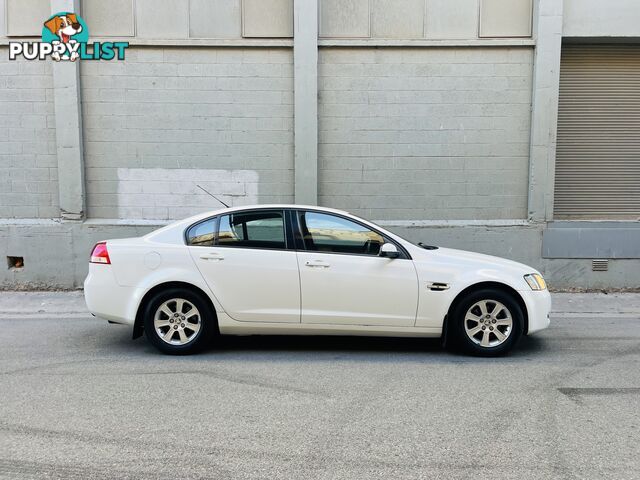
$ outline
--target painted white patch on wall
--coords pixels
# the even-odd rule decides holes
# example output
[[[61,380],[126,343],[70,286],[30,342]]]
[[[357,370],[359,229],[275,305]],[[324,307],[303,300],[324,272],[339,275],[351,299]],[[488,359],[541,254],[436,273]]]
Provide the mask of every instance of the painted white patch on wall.
[[[200,185],[230,206],[254,204],[258,202],[258,190],[259,174],[253,170],[182,169],[148,168],[118,168],[117,204],[119,218],[138,219],[169,220],[179,219],[205,211],[223,207],[216,200],[195,186]]]

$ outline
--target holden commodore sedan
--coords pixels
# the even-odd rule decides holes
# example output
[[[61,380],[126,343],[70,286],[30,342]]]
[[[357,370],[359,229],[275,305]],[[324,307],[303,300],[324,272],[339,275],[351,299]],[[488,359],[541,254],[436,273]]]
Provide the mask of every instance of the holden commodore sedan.
[[[491,356],[507,353],[522,336],[534,333],[549,326],[550,297],[543,277],[531,267],[497,257],[410,242],[370,222],[342,211],[326,208],[289,205],[264,205],[221,209],[179,221],[144,236],[98,242],[91,253],[89,272],[84,284],[85,299],[90,312],[111,322],[132,325],[134,339],[143,333],[153,345],[166,354],[188,354],[202,349],[217,335],[350,335],[416,337],[442,337],[445,344],[474,355]]]

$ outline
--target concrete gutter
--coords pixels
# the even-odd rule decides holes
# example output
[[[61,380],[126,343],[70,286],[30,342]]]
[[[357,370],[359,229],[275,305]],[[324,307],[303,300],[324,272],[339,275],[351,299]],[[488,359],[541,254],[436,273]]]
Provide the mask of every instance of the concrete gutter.
[[[609,317],[627,317],[640,319],[640,293],[552,293],[552,311],[554,317],[606,316]]]
[[[86,317],[90,315],[86,307],[82,291],[48,292],[25,292],[5,291],[0,293],[0,316],[36,318],[67,317],[71,318]],[[552,293],[553,309],[552,315],[557,318],[564,317],[596,316],[640,318],[640,293]]]
[[[46,292],[23,292],[5,291],[0,293],[0,316],[5,317],[45,318],[56,317],[63,317],[74,318],[90,316],[85,303],[82,291]]]

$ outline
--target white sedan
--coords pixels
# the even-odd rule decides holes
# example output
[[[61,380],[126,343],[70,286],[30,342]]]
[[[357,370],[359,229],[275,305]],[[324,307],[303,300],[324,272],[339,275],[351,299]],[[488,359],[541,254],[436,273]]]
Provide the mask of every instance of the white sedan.
[[[111,240],[98,243],[91,253],[89,273],[83,285],[88,309],[95,315],[116,323],[132,325],[134,339],[144,332],[150,343],[166,354],[186,354],[198,351],[218,335],[290,334],[295,335],[366,335],[416,337],[442,337],[446,344],[472,354],[492,356],[508,352],[521,336],[536,332],[549,326],[550,296],[540,273],[524,264],[486,255],[412,243],[372,223],[339,210],[293,205],[265,205],[228,208],[202,214],[168,225],[142,237]]]

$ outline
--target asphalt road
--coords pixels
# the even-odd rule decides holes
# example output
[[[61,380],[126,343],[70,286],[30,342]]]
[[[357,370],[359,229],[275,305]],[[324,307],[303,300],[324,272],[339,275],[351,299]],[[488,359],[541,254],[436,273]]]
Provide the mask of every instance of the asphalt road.
[[[0,478],[133,479],[247,478],[252,479],[398,479],[402,478],[449,479],[640,479],[640,319],[635,315],[575,316],[553,318],[552,328],[535,337],[524,339],[515,353],[503,359],[466,358],[443,351],[437,342],[409,339],[306,338],[258,337],[227,339],[202,355],[188,357],[162,357],[142,339],[130,341],[130,329],[91,318],[0,318]]]

